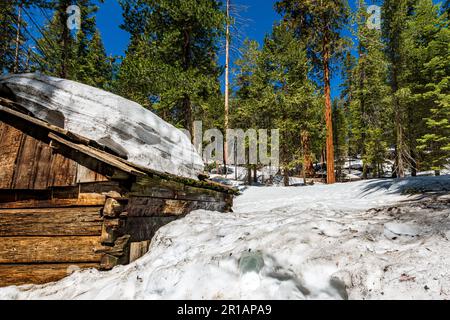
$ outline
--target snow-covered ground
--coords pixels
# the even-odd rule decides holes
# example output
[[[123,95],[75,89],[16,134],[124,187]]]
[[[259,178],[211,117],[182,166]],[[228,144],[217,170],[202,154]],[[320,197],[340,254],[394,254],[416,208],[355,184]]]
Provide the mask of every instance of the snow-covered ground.
[[[197,211],[180,220],[163,227],[152,242],[149,254],[130,265],[118,267],[110,272],[103,273],[93,270],[78,272],[57,283],[41,286],[12,287],[0,289],[0,299],[279,299],[450,299],[450,293],[450,176],[397,180],[373,180],[328,186],[323,185],[295,188],[273,187],[251,187],[235,200],[234,213],[230,214]],[[403,193],[440,192],[440,201],[415,202],[423,196]]]

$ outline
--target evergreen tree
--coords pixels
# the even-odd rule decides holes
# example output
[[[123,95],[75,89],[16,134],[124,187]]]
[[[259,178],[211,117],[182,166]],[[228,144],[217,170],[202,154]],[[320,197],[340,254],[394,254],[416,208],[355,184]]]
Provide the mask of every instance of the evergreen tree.
[[[313,156],[313,151],[308,139],[306,145],[304,137],[306,131],[314,141],[319,141],[322,128],[320,107],[321,98],[315,94],[317,87],[307,78],[310,70],[305,46],[295,36],[294,32],[285,24],[283,23],[274,27],[272,35],[267,37],[262,50],[258,50],[258,45],[254,42],[246,42],[243,59],[236,62],[239,67],[238,75],[236,79],[237,89],[236,95],[238,108],[231,113],[238,119],[238,123],[253,128],[280,128],[280,163],[282,167],[285,179],[285,185],[289,185],[289,172],[302,165],[304,174]]]
[[[219,39],[223,35],[225,16],[221,9],[220,1],[213,0],[146,0],[142,1],[121,1],[124,11],[124,23],[123,28],[131,33],[132,40],[118,76],[117,87],[117,92],[135,100],[159,113],[163,118],[190,131],[193,138],[192,128],[195,115],[207,108],[208,101],[220,92],[218,78],[221,72],[217,57]]]
[[[98,9],[92,0],[81,0],[76,3],[80,7],[81,21],[80,29],[73,32],[68,28],[67,23],[68,16],[67,12],[67,7],[71,5],[73,1],[67,0],[56,1],[51,3],[54,10],[54,14],[52,20],[44,28],[42,35],[37,44],[39,55],[36,59],[38,70],[46,74],[77,81],[90,85],[105,89],[110,87],[112,79],[113,61],[107,57],[100,34],[96,28],[96,21],[95,14]]]
[[[407,113],[407,109],[404,101],[407,96],[404,91],[400,91],[400,77],[404,71],[401,67],[405,65],[402,50],[403,33],[406,26],[406,21],[411,14],[413,5],[416,0],[385,0],[382,7],[383,25],[382,25],[384,41],[386,45],[385,51],[389,62],[389,82],[391,89],[392,104],[394,112],[395,135],[396,141],[395,145],[396,153],[396,159],[394,175],[401,178],[405,176],[405,172],[407,165],[411,163],[410,151],[406,134]]]
[[[345,107],[345,100],[339,99],[335,99],[333,102],[333,133],[335,150],[336,166],[336,175],[338,181],[344,181],[344,176],[343,167],[346,162],[346,157],[349,153],[348,133],[348,129],[349,125],[348,122],[347,111]]]
[[[111,83],[113,76],[113,68],[114,60],[107,57],[107,55],[99,31],[96,31],[86,47],[86,51],[78,58],[79,63],[76,72],[75,80],[99,88],[106,89],[110,89]]]
[[[366,23],[368,19],[367,8],[364,1],[360,1],[357,14],[358,60],[353,72],[352,100],[350,104],[350,108],[352,135],[353,140],[357,154],[361,156],[363,160],[363,177],[367,179],[370,170],[374,171],[375,175],[380,176],[383,174],[382,170],[391,136],[390,135],[391,123],[390,125],[391,114],[390,101],[385,97],[388,97],[389,89],[387,83],[388,64],[385,58],[384,51],[384,47],[381,41],[381,32],[375,29],[368,28]]]
[[[0,74],[4,72],[21,72],[25,71],[27,57],[28,51],[25,45],[29,35],[27,32],[27,23],[24,16],[24,10],[33,7],[45,7],[47,3],[45,0],[8,0],[0,2]]]
[[[0,69],[1,74],[6,71],[12,72],[14,68],[15,52],[15,43],[17,32],[16,26],[17,24],[17,16],[16,7],[13,2],[7,1],[2,1],[0,4]]]
[[[408,48],[408,57],[411,61],[410,68],[407,79],[408,88],[411,93],[411,104],[416,112],[424,118],[425,124],[419,126],[417,121],[414,126],[419,150],[424,152],[424,160],[428,167],[439,173],[450,160],[450,44],[449,18],[445,13],[440,13],[439,6],[433,4],[431,0],[419,0],[415,8],[415,15],[408,25],[409,40],[406,44]],[[422,135],[418,139],[417,135]]]
[[[341,0],[329,0],[325,1],[321,0],[310,1],[306,0],[282,0],[277,3],[277,8],[279,12],[284,14],[285,18],[292,26],[296,28],[297,34],[308,44],[308,52],[316,69],[321,75],[321,80],[324,86],[325,104],[325,117],[327,128],[327,141],[326,145],[327,161],[327,183],[335,183],[334,154],[333,135],[331,89],[331,71],[333,60],[342,50],[345,45],[341,32],[348,21],[349,9],[347,1]]]

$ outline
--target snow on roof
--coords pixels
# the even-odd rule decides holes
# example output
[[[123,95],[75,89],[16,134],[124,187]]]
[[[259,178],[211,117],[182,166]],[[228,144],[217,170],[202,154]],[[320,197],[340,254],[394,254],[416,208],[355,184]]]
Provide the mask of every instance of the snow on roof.
[[[37,74],[23,74],[19,75],[8,75],[0,78],[0,95],[6,95],[24,107],[37,118],[95,141],[124,156],[132,163],[165,173],[196,179],[203,170],[203,161],[186,135],[180,130],[163,120],[153,113],[134,102],[108,92],[75,82]]]

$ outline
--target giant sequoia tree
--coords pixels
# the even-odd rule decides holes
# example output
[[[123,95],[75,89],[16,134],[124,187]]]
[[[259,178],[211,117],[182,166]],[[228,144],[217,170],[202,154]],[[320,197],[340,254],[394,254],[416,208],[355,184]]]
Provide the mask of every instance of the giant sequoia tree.
[[[131,33],[132,41],[119,73],[117,89],[119,93],[137,101],[157,112],[165,119],[190,131],[193,138],[193,127],[194,115],[202,112],[202,108],[207,108],[208,100],[215,96],[220,95],[220,88],[218,78],[221,71],[218,65],[218,42],[223,34],[225,19],[224,13],[221,9],[221,2],[214,0],[147,0],[143,1],[121,1],[124,11],[124,23],[123,28]]]
[[[334,147],[332,115],[331,86],[331,73],[333,60],[342,50],[344,43],[341,33],[348,21],[349,9],[347,1],[343,0],[282,0],[277,3],[277,8],[279,12],[284,14],[285,20],[289,22],[291,26],[296,28],[297,35],[307,43],[308,52],[317,72],[321,74],[320,79],[324,86],[325,104],[325,115],[327,130],[327,141],[326,145],[327,163],[327,181],[330,185],[335,182]]]

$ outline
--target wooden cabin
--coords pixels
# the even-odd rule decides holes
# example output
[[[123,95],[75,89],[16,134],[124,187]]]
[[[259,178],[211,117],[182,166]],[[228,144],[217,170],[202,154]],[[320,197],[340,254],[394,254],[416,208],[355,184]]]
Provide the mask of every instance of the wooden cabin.
[[[97,268],[101,270],[111,270],[114,266],[127,264],[139,258],[147,252],[152,238],[160,227],[183,217],[193,210],[201,209],[225,212],[231,211],[234,189],[205,180],[195,180],[159,172],[130,163],[92,140],[50,124],[27,114],[21,106],[11,101],[0,98],[0,286],[27,284],[40,284],[59,280],[78,268]]]

